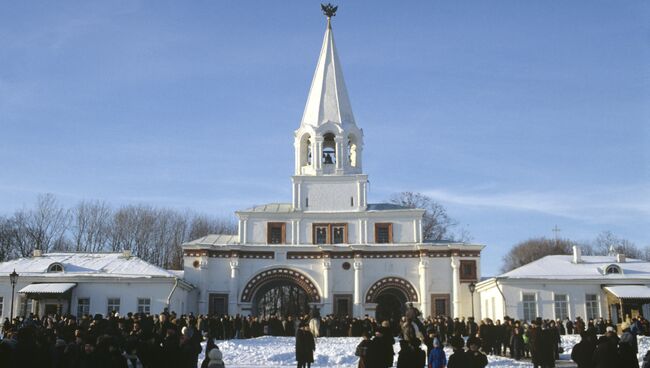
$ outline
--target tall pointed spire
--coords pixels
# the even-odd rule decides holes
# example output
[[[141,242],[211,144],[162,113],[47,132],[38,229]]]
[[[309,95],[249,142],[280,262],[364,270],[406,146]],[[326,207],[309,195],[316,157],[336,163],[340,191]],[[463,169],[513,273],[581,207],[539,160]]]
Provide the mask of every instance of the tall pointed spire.
[[[304,112],[301,125],[311,125],[316,127],[325,123],[330,122],[343,125],[355,124],[354,118],[344,80],[341,66],[335,45],[331,24],[332,8],[329,8],[329,12],[324,7],[323,9],[327,17],[327,26],[319,58],[312,82]]]

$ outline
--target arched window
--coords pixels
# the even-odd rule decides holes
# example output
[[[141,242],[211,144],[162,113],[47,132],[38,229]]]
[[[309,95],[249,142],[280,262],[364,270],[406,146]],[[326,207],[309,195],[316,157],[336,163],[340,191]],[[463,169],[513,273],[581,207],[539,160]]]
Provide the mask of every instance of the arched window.
[[[606,274],[620,274],[622,273],[620,267],[617,265],[608,265],[605,271]]]
[[[322,164],[336,164],[336,148],[335,135],[331,133],[328,133],[323,136],[323,151]]]
[[[52,263],[48,268],[48,272],[63,272],[64,270],[63,265],[62,265],[59,263]]]

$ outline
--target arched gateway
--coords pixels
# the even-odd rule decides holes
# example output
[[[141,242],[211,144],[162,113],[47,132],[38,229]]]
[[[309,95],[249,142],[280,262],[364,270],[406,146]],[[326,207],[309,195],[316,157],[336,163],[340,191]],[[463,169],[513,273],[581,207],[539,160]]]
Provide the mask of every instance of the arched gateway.
[[[280,267],[267,270],[260,272],[247,283],[242,292],[241,298],[241,302],[252,304],[252,314],[257,315],[266,316],[270,315],[293,316],[305,315],[309,310],[309,303],[320,303],[321,299],[318,289],[312,280],[306,275],[298,271],[292,269]]]
[[[380,321],[387,320],[391,322],[391,325],[396,326],[400,319],[404,314],[407,302],[418,302],[418,295],[413,285],[408,281],[399,277],[387,277],[381,279],[376,282],[368,289],[365,300],[368,303],[377,303],[375,314],[376,319]]]

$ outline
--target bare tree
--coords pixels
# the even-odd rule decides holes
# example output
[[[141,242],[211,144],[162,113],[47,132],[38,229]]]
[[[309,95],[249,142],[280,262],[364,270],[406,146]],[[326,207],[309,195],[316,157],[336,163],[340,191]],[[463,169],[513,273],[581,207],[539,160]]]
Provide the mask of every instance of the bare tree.
[[[51,194],[44,194],[38,196],[35,208],[30,210],[19,210],[14,215],[14,223],[16,227],[21,256],[29,255],[33,249],[38,249],[46,252],[52,250],[64,250],[66,247],[66,234],[69,224],[69,211],[61,206],[59,204],[55,196]]]
[[[402,192],[393,195],[390,199],[391,203],[410,208],[419,208],[425,210],[422,221],[422,226],[423,238],[426,240],[441,240],[464,241],[468,241],[472,238],[466,229],[462,229],[456,234],[451,230],[458,225],[458,222],[449,216],[444,206],[433,200],[432,198],[420,193],[408,192]]]
[[[80,252],[97,252],[106,250],[109,247],[112,223],[112,210],[105,202],[95,201],[84,201],[78,203],[72,210],[72,225],[70,229],[74,250]]]
[[[30,256],[35,248],[45,251],[60,250],[69,250],[81,252],[120,251],[128,249],[144,260],[165,268],[183,268],[182,246],[184,242],[210,234],[235,234],[237,227],[232,219],[215,218],[204,215],[144,205],[126,205],[114,210],[104,202],[96,201],[81,201],[70,210],[61,206],[52,194],[40,195],[34,208],[17,210],[11,217],[0,216],[0,261],[20,257]]]
[[[231,219],[225,219],[213,218],[203,215],[192,215],[189,229],[188,240],[191,240],[200,238],[210,234],[237,234],[237,224]]]
[[[639,259],[646,259],[646,251],[639,248],[632,242],[626,239],[618,237],[610,231],[602,231],[593,242],[594,253],[598,255],[606,255],[612,252],[625,254],[627,257]]]

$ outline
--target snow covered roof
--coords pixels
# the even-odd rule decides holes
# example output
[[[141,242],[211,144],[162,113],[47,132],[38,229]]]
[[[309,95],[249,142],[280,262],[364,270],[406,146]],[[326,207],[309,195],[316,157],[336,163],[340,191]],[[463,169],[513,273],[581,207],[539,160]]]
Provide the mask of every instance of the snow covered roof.
[[[197,239],[191,241],[183,244],[183,246],[200,245],[210,245],[219,246],[237,244],[239,243],[239,239],[238,235],[211,234],[207,235],[207,236]]]
[[[415,208],[413,208],[404,206],[391,203],[374,203],[372,204],[368,204],[367,209],[369,211],[376,211],[395,210],[411,210]]]
[[[605,280],[650,279],[650,262],[636,259],[628,259],[624,262],[617,262],[616,256],[582,256],[580,263],[573,263],[573,255],[549,255],[525,265],[503,274],[498,277],[500,279],[576,279],[600,279]],[[617,265],[622,272],[618,273],[606,274],[606,268],[611,265]]]
[[[276,213],[288,213],[293,211],[292,205],[289,203],[270,203],[268,204],[260,205],[249,208],[240,212],[255,212]]]
[[[46,253],[41,256],[33,257],[26,257],[0,263],[0,275],[7,275],[14,270],[22,276],[35,276],[59,278],[64,277],[92,276],[97,277],[136,277],[140,278],[163,277],[173,278],[177,276],[171,272],[149,263],[135,256],[126,257],[123,253]],[[49,266],[55,263],[61,264],[64,272],[48,272]]]
[[[276,213],[288,213],[293,212],[293,208],[291,203],[270,203],[252,207],[238,212],[253,212]],[[413,210],[424,211],[421,209],[416,209],[409,207],[404,206],[391,203],[371,203],[367,205],[367,211],[378,211],[401,210]]]
[[[38,284],[32,284],[28,285],[20,290],[19,289],[19,293],[23,293],[40,294],[44,293],[49,294],[63,294],[77,285],[74,283],[40,283]]]
[[[617,297],[622,299],[631,298],[650,298],[650,288],[644,285],[618,285],[614,286],[607,286],[603,288]]]
[[[344,80],[341,66],[335,44],[330,19],[328,18],[327,28],[324,37],[320,55],[309,92],[307,101],[303,115],[301,125],[310,125],[315,127],[330,122],[342,125],[355,125],[355,121]]]

